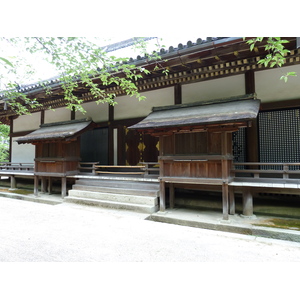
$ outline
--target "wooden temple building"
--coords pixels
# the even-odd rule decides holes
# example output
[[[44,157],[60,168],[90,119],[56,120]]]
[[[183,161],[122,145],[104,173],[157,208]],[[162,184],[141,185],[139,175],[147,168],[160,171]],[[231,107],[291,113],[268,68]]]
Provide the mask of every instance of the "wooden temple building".
[[[48,182],[48,190],[51,194],[52,184],[52,178],[61,178],[62,183],[61,187],[62,197],[65,197],[67,193],[66,181],[68,176],[73,175],[78,173],[78,165],[81,160],[80,153],[80,135],[87,131],[92,129],[96,124],[89,120],[75,120],[71,121],[61,122],[40,125],[40,128],[27,135],[17,139],[18,144],[30,143],[35,145],[34,183],[34,192],[36,196],[38,193],[38,179],[40,176],[42,185],[41,190],[45,193],[47,180]]]
[[[53,79],[43,82],[53,90],[51,94],[46,93],[41,84],[31,84],[19,90],[34,98],[43,106],[32,109],[31,115],[19,115],[5,103],[5,98],[0,98],[0,122],[10,125],[10,162],[0,164],[0,174],[10,175],[14,187],[18,176],[28,175],[35,179],[35,191],[37,195],[41,181],[41,191],[50,190],[53,177],[62,181],[62,197],[84,198],[86,202],[95,203],[97,194],[103,197],[109,186],[116,191],[119,179],[120,193],[128,190],[133,194],[124,208],[134,207],[133,202],[145,209],[146,205],[136,194],[139,185],[144,197],[151,197],[149,212],[170,209],[176,205],[176,188],[182,188],[191,190],[218,191],[222,202],[222,212],[224,220],[235,213],[235,194],[243,194],[243,215],[251,217],[253,213],[253,196],[262,192],[300,195],[300,102],[299,77],[292,77],[286,83],[279,78],[290,71],[300,72],[299,38],[288,37],[286,61],[282,68],[270,68],[257,63],[267,54],[262,41],[251,51],[242,37],[200,39],[160,50],[161,69],[154,69],[155,63],[139,56],[131,62],[152,72],[136,82],[138,89],[147,99],[141,102],[128,96],[117,85],[105,86],[96,78],[94,82],[107,91],[115,94],[117,103],[114,107],[106,103],[97,105],[88,88],[79,84],[75,94],[82,100],[86,115],[67,109],[60,80]],[[73,180],[76,184],[67,192],[66,180]],[[163,68],[168,70],[168,75],[162,73]],[[117,200],[106,200],[106,204]],[[128,182],[134,182],[130,188]]]
[[[202,185],[215,187],[222,190],[223,210],[223,217],[228,220],[229,184],[233,179],[231,176],[233,158],[232,147],[232,133],[237,131],[241,128],[250,127],[252,119],[256,119],[261,101],[254,99],[250,96],[250,99],[241,97],[208,102],[197,102],[186,105],[177,105],[170,107],[162,107],[154,108],[152,113],[142,121],[135,125],[130,127],[130,129],[142,130],[154,136],[159,136],[160,151],[160,155],[158,159],[160,168],[160,210],[164,212],[166,207],[165,192],[165,187],[167,183],[170,190],[170,207],[174,208],[174,185],[199,189]],[[233,205],[234,199],[231,199],[231,205]]]

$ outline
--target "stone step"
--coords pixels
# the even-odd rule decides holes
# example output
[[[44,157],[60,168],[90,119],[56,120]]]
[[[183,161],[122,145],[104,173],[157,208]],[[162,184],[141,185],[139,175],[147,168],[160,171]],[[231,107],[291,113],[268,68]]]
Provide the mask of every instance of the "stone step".
[[[155,212],[158,211],[158,205],[136,204],[138,203],[117,202],[109,201],[101,199],[82,198],[82,197],[69,196],[64,198],[66,202],[88,205],[100,206],[101,207],[117,209],[123,209],[135,211],[139,212],[148,213],[150,214]]]
[[[154,182],[148,182],[128,181],[130,180],[125,181],[119,180],[88,180],[78,179],[75,184],[81,185],[84,186],[84,185],[89,186],[94,186],[101,187],[99,186],[108,187],[121,188],[138,189],[155,190],[159,190],[159,183]]]
[[[159,193],[159,191],[158,190],[150,189],[151,190],[145,189],[140,189],[140,187],[136,188],[120,188],[105,186],[90,186],[78,184],[77,183],[72,186],[73,191],[74,190],[78,190],[89,191],[107,193],[108,193],[131,195],[150,196],[157,197]]]
[[[158,205],[158,198],[154,196],[143,196],[133,195],[117,194],[109,193],[97,192],[89,191],[77,190],[71,189],[73,190],[69,190],[69,197],[75,197],[88,199],[103,200],[113,202],[129,203],[140,204],[151,205],[155,206]]]

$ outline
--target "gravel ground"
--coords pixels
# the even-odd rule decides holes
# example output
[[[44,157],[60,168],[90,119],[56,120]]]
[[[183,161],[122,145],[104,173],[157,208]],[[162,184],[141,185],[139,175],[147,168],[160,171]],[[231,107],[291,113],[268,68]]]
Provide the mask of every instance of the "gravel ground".
[[[7,262],[300,262],[300,244],[296,243],[208,230],[155,222],[145,220],[146,214],[117,210],[104,209],[67,203],[56,205],[50,205],[5,198],[0,198],[0,262]]]
[[[51,205],[5,198],[0,198],[0,291],[0,299],[10,300],[19,299],[43,300],[64,299],[144,299],[218,299],[238,299],[249,300],[256,296],[260,299],[298,299],[298,276],[293,275],[300,265],[294,263],[300,261],[300,247],[299,243],[268,239],[149,221],[145,220],[146,214],[117,210],[112,210],[66,203],[55,205]],[[69,262],[58,264],[45,262]]]

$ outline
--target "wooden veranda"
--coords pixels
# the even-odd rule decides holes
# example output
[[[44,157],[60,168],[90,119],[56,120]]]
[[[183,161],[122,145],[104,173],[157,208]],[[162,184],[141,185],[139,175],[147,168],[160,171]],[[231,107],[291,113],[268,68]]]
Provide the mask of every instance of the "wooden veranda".
[[[236,211],[235,208],[235,194],[243,194],[243,207],[242,215],[248,217],[253,216],[253,195],[260,192],[267,193],[290,194],[300,195],[300,163],[261,163],[233,163],[230,171],[231,179],[228,185],[229,202],[225,212],[223,206],[223,215],[234,215]],[[100,166],[98,162],[80,162],[78,165],[78,171],[76,175],[72,175],[66,176],[66,179],[75,180],[83,179],[88,180],[93,180],[95,179],[108,181],[122,180],[127,179],[128,181],[132,180],[158,182],[160,181],[158,173],[159,172],[158,163],[142,163],[138,166]],[[159,203],[160,211],[165,211],[167,202],[170,209],[175,208],[175,189],[183,187],[196,190],[205,187],[213,190],[222,187],[222,179],[216,179],[213,185],[211,181],[190,179],[180,180],[172,178],[166,178],[164,186],[169,189],[169,199],[161,197]],[[2,162],[0,165],[0,177],[10,177],[12,190],[17,188],[17,182],[18,178],[34,178],[34,164],[22,163],[14,163]],[[189,161],[185,160],[180,162],[180,157],[172,158],[183,164],[188,163],[195,166],[205,158],[204,157],[191,157]],[[45,186],[41,179],[41,192],[46,193],[51,193],[51,186]],[[170,160],[165,157],[163,162],[169,164]],[[139,174],[136,174],[135,169],[140,169]],[[201,185],[198,181],[202,181]]]

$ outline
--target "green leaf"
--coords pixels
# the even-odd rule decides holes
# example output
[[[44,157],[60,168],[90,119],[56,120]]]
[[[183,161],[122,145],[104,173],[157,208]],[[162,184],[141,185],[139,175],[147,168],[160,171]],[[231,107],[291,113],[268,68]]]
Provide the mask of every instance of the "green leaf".
[[[12,63],[8,60],[2,57],[0,57],[0,61],[1,60],[7,64],[12,67],[14,67]]]

